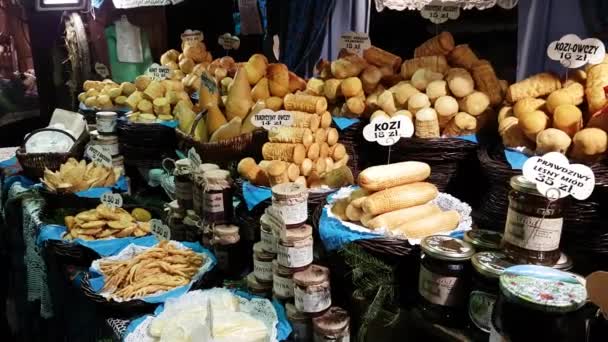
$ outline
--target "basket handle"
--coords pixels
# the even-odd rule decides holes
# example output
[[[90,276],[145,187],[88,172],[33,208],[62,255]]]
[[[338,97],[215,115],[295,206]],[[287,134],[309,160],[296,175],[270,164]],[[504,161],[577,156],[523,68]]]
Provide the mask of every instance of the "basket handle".
[[[193,124],[189,133],[188,132],[188,137],[193,137],[195,129],[200,121],[207,112],[207,109],[205,108],[199,113],[198,113],[193,122]]]
[[[45,128],[37,129],[31,132],[24,140],[21,147],[25,150],[25,146],[27,142],[34,135],[39,132],[44,131],[51,131],[58,132],[62,133],[66,135],[73,140],[71,141],[73,142],[77,141],[76,140],[71,134],[66,131],[54,128],[47,128],[49,127]]]

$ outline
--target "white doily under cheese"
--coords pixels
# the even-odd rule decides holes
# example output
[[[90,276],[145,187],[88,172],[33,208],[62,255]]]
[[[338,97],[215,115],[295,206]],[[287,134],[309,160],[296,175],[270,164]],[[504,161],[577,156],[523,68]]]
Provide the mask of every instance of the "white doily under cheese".
[[[208,303],[210,298],[228,297],[229,296],[238,300],[238,311],[249,314],[254,318],[262,322],[267,329],[269,335],[266,341],[271,342],[277,341],[277,328],[278,318],[275,309],[269,300],[258,298],[248,299],[235,295],[229,290],[221,288],[215,288],[208,290],[198,290],[187,293],[180,297],[168,299],[163,310],[157,317],[153,316],[149,316],[138,325],[136,329],[125,337],[124,342],[157,342],[160,340],[150,335],[150,327],[153,323],[155,319],[169,319],[178,313],[187,310],[191,310],[196,307],[201,308],[208,316],[207,309],[210,307]],[[195,335],[191,342],[213,342],[214,340],[208,337],[209,331],[208,327],[201,323],[197,329],[203,333]],[[230,312],[222,312],[221,315],[229,318]],[[232,341],[238,342],[238,338],[231,338]],[[202,316],[200,322],[204,321]]]
[[[450,234],[461,231],[463,232],[472,229],[472,216],[471,218],[472,209],[468,204],[446,193],[439,193],[437,197],[433,200],[429,202],[435,204],[443,211],[454,210],[460,214],[461,219],[457,228],[449,231],[439,232],[436,234]],[[331,208],[336,200],[348,197],[357,187],[348,187],[341,189],[332,196],[325,208],[328,217],[338,220],[346,227],[354,231],[389,236],[397,238],[407,238],[406,236],[399,234],[395,234],[386,228],[381,228],[374,230],[369,229],[361,225],[362,224],[342,220],[331,212]],[[417,245],[420,243],[421,239],[407,239],[410,244]]]
[[[392,10],[421,10],[423,7],[432,3],[444,3],[447,5],[459,4],[464,9],[470,9],[475,8],[480,10],[490,8],[496,5],[497,0],[375,0],[376,9],[380,12],[385,8],[388,8]]]

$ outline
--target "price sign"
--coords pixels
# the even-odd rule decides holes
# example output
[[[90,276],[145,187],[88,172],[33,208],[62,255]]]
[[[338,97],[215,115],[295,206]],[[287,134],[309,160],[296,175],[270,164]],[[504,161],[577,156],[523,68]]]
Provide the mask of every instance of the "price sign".
[[[190,149],[188,152],[188,159],[190,160],[192,169],[198,169],[198,168],[202,163],[201,157],[200,156],[196,151],[194,148],[190,148]]]
[[[240,39],[236,36],[232,35],[229,33],[223,33],[225,34],[219,36],[218,41],[219,44],[226,50],[235,50],[239,48],[240,46]]]
[[[293,123],[293,118],[292,113],[284,110],[276,111],[276,112],[269,109],[264,109],[251,117],[251,122],[254,126],[258,127],[262,127],[267,130],[282,126],[291,126]]]
[[[361,56],[363,55],[363,51],[370,48],[371,44],[370,39],[367,33],[361,32],[348,32],[341,35],[340,39],[339,48],[342,49],[346,49],[355,53]]]
[[[110,74],[108,67],[102,63],[96,62],[94,68],[97,74],[103,78],[107,78]]]
[[[583,66],[588,63],[593,64],[597,64],[603,61],[606,53],[604,44],[601,40],[594,38],[588,38],[583,40],[574,34],[569,34],[560,38],[560,40],[551,42],[547,49],[547,54],[550,59],[560,62],[564,67],[571,68],[578,68]]]
[[[170,68],[166,66],[162,66],[156,63],[154,63],[147,69],[146,74],[153,78],[155,80],[163,80],[167,78],[170,72]]]
[[[523,170],[524,177],[529,181],[536,183],[538,191],[546,197],[553,200],[566,197],[570,195],[576,199],[583,200],[587,198],[592,194],[595,184],[595,179],[593,171],[587,166],[580,164],[570,164],[568,160],[563,154],[556,152],[550,152],[541,157],[534,157],[530,158],[524,163]]]
[[[169,227],[160,220],[158,219],[152,219],[151,221],[150,219],[150,224],[152,232],[158,239],[163,240],[170,240],[171,236],[171,232]]]
[[[200,42],[204,40],[204,36],[202,32],[198,30],[193,30],[187,29],[181,35],[182,42]]]
[[[105,192],[107,193],[102,194],[101,199],[100,199],[102,204],[113,209],[122,207],[123,203],[123,199],[121,195],[117,193],[112,193],[111,191]]]
[[[453,4],[447,5],[440,2],[432,2],[431,4],[424,6],[420,13],[422,17],[429,20],[433,23],[438,24],[446,22],[451,19],[454,20],[458,18],[460,14],[460,6],[457,4]]]
[[[107,168],[112,168],[113,164],[112,161],[112,157],[108,150],[99,145],[89,145],[87,152],[87,154],[91,159],[95,163]]]
[[[513,9],[518,4],[519,0],[498,0],[497,3],[498,6],[505,9]]]
[[[379,118],[375,119],[369,124],[364,127],[363,134],[364,138],[368,141],[377,143],[383,146],[390,146],[394,144],[402,137],[410,137],[413,135],[414,131],[412,120],[405,116],[400,115],[389,119],[383,118]]]

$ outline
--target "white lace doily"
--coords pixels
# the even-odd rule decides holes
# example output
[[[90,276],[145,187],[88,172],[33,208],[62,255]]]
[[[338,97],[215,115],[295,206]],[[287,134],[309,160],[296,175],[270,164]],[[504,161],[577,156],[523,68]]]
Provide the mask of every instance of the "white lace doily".
[[[461,218],[458,227],[454,230],[442,232],[438,232],[438,234],[450,234],[461,231],[471,230],[473,221],[471,216],[472,208],[466,203],[446,193],[439,193],[437,197],[429,202],[437,205],[442,211],[454,210],[458,212]],[[336,200],[348,197],[357,187],[349,187],[341,189],[330,199],[325,207],[325,209],[329,218],[333,218],[340,221],[343,225],[352,230],[362,232],[374,234],[391,236],[399,238],[406,238],[406,236],[394,234],[389,230],[385,228],[380,228],[375,230],[371,230],[359,224],[342,220],[336,216],[331,212],[331,208]],[[417,245],[420,243],[421,239],[407,239],[410,244]]]
[[[254,298],[250,300],[233,294],[229,290],[221,288],[215,288],[207,290],[198,290],[187,293],[179,297],[167,300],[164,311],[157,316],[159,317],[183,310],[186,308],[198,305],[206,308],[209,298],[218,296],[227,293],[239,299],[239,311],[244,312],[261,321],[268,328],[269,334],[268,342],[277,342],[277,329],[278,317],[272,304],[268,299]],[[145,320],[140,323],[134,331],[126,336],[124,342],[157,342],[158,340],[148,334],[150,324],[155,320],[156,316],[148,316]]]
[[[379,12],[386,8],[393,10],[422,10],[423,7],[432,3],[445,3],[445,5],[459,4],[464,9],[469,9],[476,8],[480,10],[490,8],[496,5],[497,0],[375,0],[376,9]]]
[[[90,269],[100,274],[102,274],[99,263],[105,261],[111,261],[131,259],[137,255],[153,247],[147,247],[130,244],[119,253],[116,255],[98,259],[93,261]],[[206,272],[210,270],[212,263],[212,259],[207,255],[203,253],[196,253],[203,257],[204,262],[192,279],[188,285],[191,285],[202,277]],[[107,299],[111,299],[117,302],[121,302],[125,301],[123,298],[119,297],[108,291],[101,291],[103,292],[97,293]],[[177,249],[187,249],[189,248],[176,241],[170,241]],[[169,291],[158,291],[158,292],[144,296],[147,297],[158,295]],[[138,299],[144,297],[137,297],[128,300]]]

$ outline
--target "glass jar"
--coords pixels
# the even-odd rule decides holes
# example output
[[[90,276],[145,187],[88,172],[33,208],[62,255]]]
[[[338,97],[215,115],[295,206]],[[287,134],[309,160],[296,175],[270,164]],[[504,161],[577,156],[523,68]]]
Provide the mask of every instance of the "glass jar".
[[[301,227],[292,229],[285,229],[280,232],[280,238],[278,246],[277,257],[278,263],[283,266],[289,268],[298,268],[310,265],[313,261],[313,246],[312,227],[309,225],[302,225]]]
[[[548,266],[554,265],[560,257],[559,245],[561,237],[563,221],[562,212],[562,199],[552,201],[542,195],[537,191],[535,183],[530,182],[520,175],[511,178],[510,183],[512,189],[509,194],[509,204],[503,240],[504,253],[518,264],[536,264]]]
[[[294,287],[293,274],[295,273],[294,269],[287,268],[280,265],[277,260],[272,260],[273,276],[273,296],[282,301],[288,300],[294,297]]]
[[[253,262],[254,274],[258,282],[265,283],[273,283],[273,260],[276,255],[269,253],[265,252],[262,248],[261,244],[259,242],[253,245]]]
[[[198,166],[198,168],[194,169],[192,174],[193,184],[193,189],[192,187],[193,195],[193,209],[198,216],[203,216],[204,194],[204,173],[207,171],[215,170],[219,169],[219,166],[215,164],[205,163]]]
[[[470,280],[470,259],[474,252],[473,247],[465,241],[442,235],[432,235],[423,239],[420,244],[423,253],[420,268],[418,287],[418,292],[420,296],[420,308],[423,315],[433,322],[448,326],[459,326],[466,322],[465,316]]]
[[[246,278],[247,286],[248,290],[251,294],[270,299],[271,295],[272,285],[268,283],[262,283],[258,281],[253,272],[248,274]]]
[[[332,307],[320,316],[312,318],[313,324],[314,342],[350,342],[350,318],[347,311],[338,307]]]
[[[272,205],[279,213],[284,223],[287,228],[296,228],[305,223],[308,218],[308,208],[307,204],[308,194],[306,187],[297,183],[285,183],[283,184],[279,184],[272,187]]]
[[[324,311],[331,306],[331,292],[329,278],[329,269],[325,267],[317,265],[312,265],[305,270],[294,273],[293,277],[294,285],[294,297],[295,305],[297,310],[305,313],[314,314]]]
[[[231,223],[233,215],[232,182],[229,171],[225,170],[211,170],[204,173],[204,190],[203,213],[203,218],[206,224],[220,224]]]
[[[105,111],[101,111],[96,113],[96,129],[99,134],[104,135],[110,135],[115,134],[117,121],[118,116],[116,112]]]
[[[92,135],[90,144],[98,146],[112,157],[116,157],[120,155],[119,143],[118,136],[114,135],[103,135],[99,134]]]
[[[480,336],[480,340],[488,340],[489,334],[491,330],[491,320],[493,307],[498,296],[499,290],[499,278],[505,269],[513,265],[504,253],[495,251],[487,251],[474,254],[471,259],[471,263],[473,267],[472,286],[472,290],[469,296],[468,309],[469,318],[476,329],[475,334]]]
[[[191,161],[188,159],[181,159],[176,161],[175,162],[175,167],[173,171],[175,187],[175,196],[177,201],[179,205],[182,210],[188,210],[193,208],[192,186],[191,171]]]
[[[199,225],[200,219],[193,210],[187,210],[186,216],[183,220],[184,228],[184,236],[183,241],[187,241],[192,242],[198,241],[200,238],[199,229]]]
[[[488,251],[501,250],[501,241],[503,237],[502,233],[489,230],[475,229],[464,232],[464,241],[470,243],[474,247],[477,252]]]
[[[569,273],[542,266],[532,265],[518,265],[506,269],[500,278],[500,294],[493,311],[492,319],[494,335],[507,341],[550,341],[555,342],[578,341],[585,341],[586,335],[586,319],[585,314],[581,308],[586,303],[587,294],[582,277]]]
[[[297,310],[294,304],[290,303],[285,304],[286,313],[287,317],[292,326],[292,333],[290,336],[289,341],[298,342],[308,342],[312,341],[312,320],[310,316]]]
[[[213,227],[213,240],[212,242],[217,262],[218,269],[228,277],[239,277],[241,270],[241,262],[243,258],[241,256],[241,250],[239,245],[240,237],[238,232],[239,228],[234,225],[218,225]]]
[[[269,215],[265,213],[261,216],[260,221],[260,239],[261,245],[263,250],[270,253],[276,254],[278,250],[278,237],[276,231],[278,229],[271,219]]]

